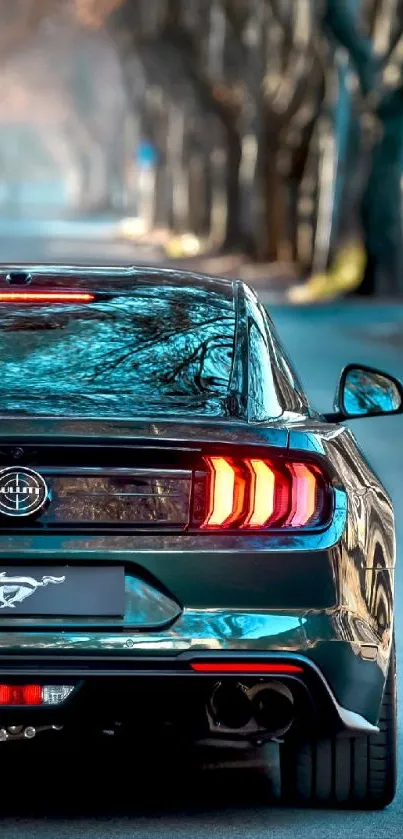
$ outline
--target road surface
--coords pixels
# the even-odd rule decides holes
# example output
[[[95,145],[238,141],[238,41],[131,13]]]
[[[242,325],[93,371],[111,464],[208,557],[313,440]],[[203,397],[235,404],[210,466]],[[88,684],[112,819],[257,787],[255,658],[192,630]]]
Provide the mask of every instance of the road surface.
[[[298,839],[355,839],[359,837],[396,838],[403,835],[403,743],[400,735],[400,778],[398,796],[393,806],[383,813],[352,813],[340,811],[300,811],[267,805],[268,785],[259,770],[206,769],[202,772],[182,771],[170,754],[159,755],[154,749],[151,755],[151,768],[145,768],[141,755],[135,753],[122,765],[113,754],[91,759],[83,756],[73,762],[61,758],[26,762],[23,749],[10,764],[8,745],[0,746],[4,751],[1,790],[1,809],[5,817],[0,824],[0,835],[8,839],[112,839],[171,839],[261,839],[269,837]],[[348,361],[359,361],[382,367],[403,378],[403,306],[348,303],[298,310],[274,305],[270,307],[276,324],[315,405],[324,410],[331,409],[338,372]],[[131,246],[111,244],[106,234],[98,244],[92,239],[46,241],[32,236],[22,240],[0,237],[0,260],[92,261],[108,263],[147,260],[147,254],[138,252],[132,257]],[[354,431],[392,495],[397,509],[398,544],[403,545],[403,482],[403,417],[355,421]],[[399,607],[403,600],[403,575],[399,567],[396,582],[398,663],[403,674],[403,616]]]

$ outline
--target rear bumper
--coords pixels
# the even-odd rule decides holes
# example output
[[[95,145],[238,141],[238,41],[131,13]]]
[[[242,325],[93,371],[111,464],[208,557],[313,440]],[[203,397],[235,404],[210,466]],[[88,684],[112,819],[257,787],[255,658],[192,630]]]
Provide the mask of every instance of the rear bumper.
[[[370,734],[378,732],[377,726],[363,715],[340,704],[321,669],[306,655],[294,654],[260,654],[246,655],[242,652],[225,654],[209,653],[198,654],[187,652],[174,657],[160,656],[137,658],[126,656],[81,656],[0,656],[0,680],[5,681],[39,681],[43,683],[75,684],[75,690],[70,699],[58,708],[24,709],[0,709],[0,720],[2,725],[30,722],[36,724],[49,721],[53,724],[74,724],[78,720],[85,725],[86,720],[101,719],[113,709],[116,715],[130,706],[132,716],[136,717],[146,694],[158,696],[161,707],[165,707],[164,692],[178,707],[185,701],[187,715],[191,718],[193,707],[195,712],[201,701],[209,695],[216,681],[234,681],[248,684],[273,680],[286,684],[295,695],[304,693],[311,723],[323,731],[335,730],[348,735]],[[194,671],[191,666],[201,662],[207,666],[214,665],[214,673]],[[251,665],[265,666],[267,670],[259,675],[250,673]],[[226,668],[230,663],[237,671],[229,676]],[[291,664],[298,672],[289,672]]]
[[[320,698],[319,704],[325,719],[331,707],[341,727],[370,731],[377,721],[387,672],[389,649],[381,646],[369,628],[348,614],[273,614],[186,610],[170,628],[158,633],[124,633],[42,632],[1,632],[0,637],[0,679],[26,677],[48,677],[80,679],[103,679],[128,678],[203,679],[209,676],[192,672],[192,661],[226,661],[301,662],[305,679],[312,683],[312,695]]]

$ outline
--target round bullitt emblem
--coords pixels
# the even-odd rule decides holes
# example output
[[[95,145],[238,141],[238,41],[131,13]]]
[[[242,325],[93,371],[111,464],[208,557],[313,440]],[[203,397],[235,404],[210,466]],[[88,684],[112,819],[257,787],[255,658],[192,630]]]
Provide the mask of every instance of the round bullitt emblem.
[[[48,501],[49,495],[49,491],[46,483],[42,476],[34,471],[27,468],[10,467],[0,471],[0,515],[14,517],[21,517],[34,515],[41,511]]]

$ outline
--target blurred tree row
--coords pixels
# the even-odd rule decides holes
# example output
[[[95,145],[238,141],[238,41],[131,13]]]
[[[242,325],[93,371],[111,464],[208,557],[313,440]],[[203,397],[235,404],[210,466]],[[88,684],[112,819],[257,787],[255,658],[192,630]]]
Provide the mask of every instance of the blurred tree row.
[[[373,115],[381,95],[381,83],[393,86],[399,83],[403,10],[401,0],[101,0],[75,0],[76,14],[90,26],[105,26],[113,39],[122,68],[127,97],[138,119],[139,135],[152,143],[157,153],[153,210],[153,221],[180,233],[190,229],[227,249],[240,248],[259,260],[291,260],[316,270],[324,267],[346,211],[353,226],[352,207],[358,216],[359,193],[367,176],[362,162],[375,140]],[[351,135],[359,133],[358,156],[350,155]]]
[[[324,94],[324,58],[317,36],[314,6],[309,0],[188,0],[143,0],[118,3],[106,21],[121,60],[127,89],[135,111],[141,114],[141,134],[151,140],[159,151],[155,195],[156,221],[165,221],[177,233],[190,228],[227,248],[238,247],[261,259],[294,258],[299,255],[298,238],[299,206],[308,217],[305,232],[313,231],[316,180],[309,168],[317,166],[315,150],[308,166],[308,152]]]
[[[148,186],[148,223],[180,233],[192,231],[209,246],[243,250],[258,260],[295,261],[308,268],[323,269],[333,244],[348,219],[354,226],[358,195],[365,179],[365,166],[376,136],[376,109],[382,85],[397,87],[401,76],[403,0],[1,0],[0,50],[3,61],[23,50],[33,32],[42,32],[51,53],[57,19],[71,35],[53,47],[52,70],[48,83],[66,110],[64,131],[54,137],[81,169],[79,200],[89,208],[130,205],[127,187],[129,172],[144,169]],[[137,150],[146,144],[154,152],[141,161]],[[112,49],[121,74],[111,60]]]

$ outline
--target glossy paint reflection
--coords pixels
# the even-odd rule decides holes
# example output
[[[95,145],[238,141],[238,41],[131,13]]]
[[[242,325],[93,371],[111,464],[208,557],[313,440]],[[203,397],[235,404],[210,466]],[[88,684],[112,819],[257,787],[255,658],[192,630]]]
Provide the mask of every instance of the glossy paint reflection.
[[[361,454],[352,433],[346,429],[338,429],[334,435],[329,428],[318,434],[317,430],[294,431],[291,436],[292,446],[304,449],[316,448],[319,437],[325,455],[333,466],[339,481],[343,482],[348,494],[348,513],[346,523],[340,543],[340,561],[335,567],[338,579],[336,584],[339,591],[341,615],[348,611],[370,636],[377,647],[380,660],[387,662],[392,638],[394,594],[394,574],[396,554],[393,507],[390,498]],[[355,641],[354,632],[355,622],[344,622],[343,626],[352,634],[346,636],[346,640]]]
[[[240,327],[244,330],[247,337],[248,369],[248,416],[250,421],[263,422],[279,416],[286,410],[305,414],[310,413],[310,407],[296,374],[287,358],[281,350],[274,325],[269,320],[267,314],[252,291],[247,286],[242,286],[242,298],[240,302]]]
[[[392,413],[399,410],[402,401],[397,385],[386,376],[379,372],[371,371],[358,367],[347,370],[341,394],[343,408],[347,416],[366,416],[371,414]]]

